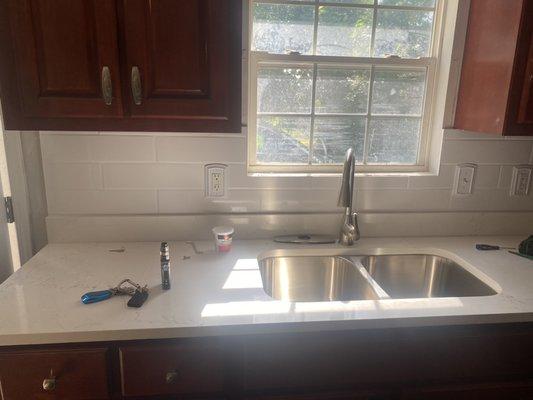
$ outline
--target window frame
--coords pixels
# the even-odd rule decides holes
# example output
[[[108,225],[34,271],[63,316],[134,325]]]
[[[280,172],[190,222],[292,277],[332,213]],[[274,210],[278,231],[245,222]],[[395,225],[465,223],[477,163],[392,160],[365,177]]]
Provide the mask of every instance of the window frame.
[[[249,173],[288,173],[292,174],[307,173],[325,174],[342,172],[342,164],[259,164],[256,157],[257,123],[257,76],[260,65],[290,65],[311,67],[316,74],[317,65],[328,67],[361,67],[370,69],[371,73],[369,88],[369,101],[371,101],[374,72],[376,69],[395,68],[393,70],[422,68],[426,70],[426,88],[421,116],[420,141],[418,152],[417,163],[413,165],[386,164],[357,164],[357,173],[395,174],[428,172],[430,161],[430,146],[432,138],[432,128],[434,117],[434,107],[441,47],[445,1],[436,0],[435,7],[393,6],[377,5],[377,0],[371,5],[337,3],[333,0],[326,3],[318,3],[319,0],[300,1],[286,0],[248,0],[248,39],[249,43],[247,53],[248,67],[247,142],[247,164]],[[434,11],[434,21],[428,57],[409,59],[394,56],[385,58],[287,54],[276,54],[251,50],[253,38],[253,5],[256,1],[260,3],[281,4],[315,5],[314,45],[316,44],[317,24],[318,17],[317,8],[323,5],[345,7],[374,9],[374,22],[378,9]],[[370,114],[370,107],[367,108],[367,118]],[[376,24],[372,28],[374,38]],[[314,117],[314,107],[312,107],[311,116]],[[313,83],[317,81],[315,76]]]

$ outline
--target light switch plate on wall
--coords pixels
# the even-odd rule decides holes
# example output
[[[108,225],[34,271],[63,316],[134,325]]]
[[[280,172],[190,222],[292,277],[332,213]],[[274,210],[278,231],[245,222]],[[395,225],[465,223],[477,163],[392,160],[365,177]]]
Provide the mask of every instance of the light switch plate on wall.
[[[206,164],[205,167],[205,198],[215,198],[226,197],[227,193],[226,187],[227,175],[226,173],[227,165],[223,164]]]
[[[474,186],[474,182],[477,168],[477,164],[468,163],[458,165],[456,169],[455,188],[454,194],[460,196],[471,195],[473,191]]]
[[[511,186],[510,196],[527,196],[529,192],[530,188],[533,167],[526,165],[524,166],[515,166],[513,169],[513,174]]]

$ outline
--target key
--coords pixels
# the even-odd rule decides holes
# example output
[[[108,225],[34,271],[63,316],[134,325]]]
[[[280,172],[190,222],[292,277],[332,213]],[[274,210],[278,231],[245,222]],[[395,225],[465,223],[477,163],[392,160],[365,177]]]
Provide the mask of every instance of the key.
[[[147,299],[148,297],[148,291],[146,290],[140,290],[136,289],[134,293],[130,300],[128,301],[127,306],[130,307],[138,308],[142,306]]]

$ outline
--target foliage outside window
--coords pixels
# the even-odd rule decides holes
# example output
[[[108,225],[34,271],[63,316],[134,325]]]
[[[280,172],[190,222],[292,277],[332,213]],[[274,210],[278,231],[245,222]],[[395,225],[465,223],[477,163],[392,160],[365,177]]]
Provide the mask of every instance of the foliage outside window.
[[[355,149],[359,170],[370,171],[378,170],[395,171],[419,170],[425,166],[429,112],[429,95],[434,77],[434,29],[437,11],[436,0],[253,0],[251,4],[250,100],[249,121],[249,165],[252,172],[271,171],[337,171],[348,146]]]

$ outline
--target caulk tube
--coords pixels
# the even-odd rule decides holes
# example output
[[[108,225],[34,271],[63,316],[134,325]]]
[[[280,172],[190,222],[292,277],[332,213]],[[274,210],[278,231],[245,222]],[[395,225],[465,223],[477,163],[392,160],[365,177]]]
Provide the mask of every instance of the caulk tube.
[[[169,247],[167,242],[161,242],[160,253],[161,268],[162,290],[168,290],[171,288],[170,279],[170,264]]]

